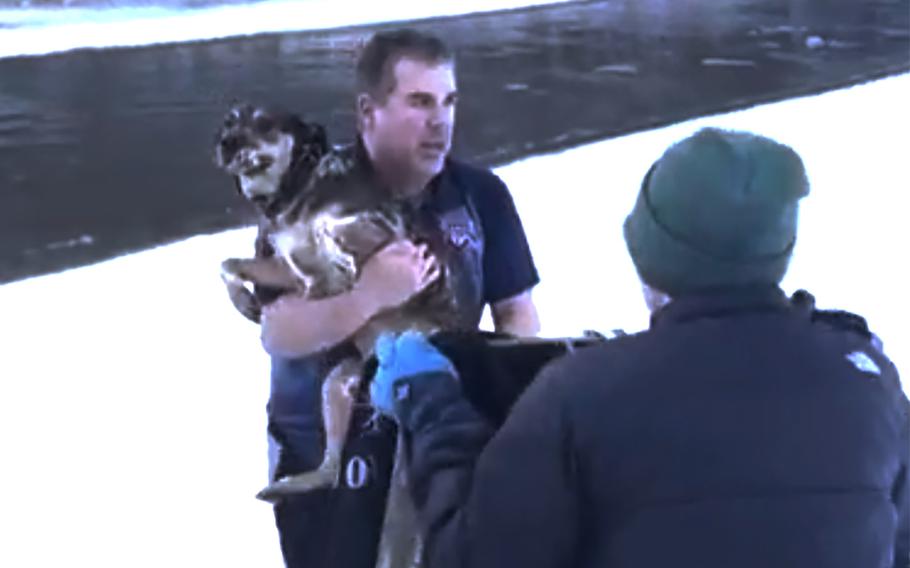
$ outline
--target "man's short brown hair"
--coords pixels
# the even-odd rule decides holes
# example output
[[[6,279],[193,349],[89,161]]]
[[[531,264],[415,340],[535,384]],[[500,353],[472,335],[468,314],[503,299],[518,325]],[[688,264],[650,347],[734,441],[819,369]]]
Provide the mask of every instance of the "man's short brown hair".
[[[393,68],[401,58],[406,57],[430,63],[445,63],[454,64],[454,55],[447,45],[438,37],[412,29],[405,28],[377,33],[366,43],[358,59],[356,69],[357,87],[358,93],[365,93],[381,102],[396,88]]]

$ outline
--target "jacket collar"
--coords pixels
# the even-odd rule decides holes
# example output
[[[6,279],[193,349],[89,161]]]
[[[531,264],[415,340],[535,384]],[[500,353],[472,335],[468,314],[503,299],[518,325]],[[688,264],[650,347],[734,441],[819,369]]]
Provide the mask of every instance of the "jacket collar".
[[[710,292],[684,295],[674,299],[651,316],[650,327],[653,328],[705,318],[724,318],[747,312],[785,311],[791,309],[791,301],[779,287],[775,285],[711,290]]]

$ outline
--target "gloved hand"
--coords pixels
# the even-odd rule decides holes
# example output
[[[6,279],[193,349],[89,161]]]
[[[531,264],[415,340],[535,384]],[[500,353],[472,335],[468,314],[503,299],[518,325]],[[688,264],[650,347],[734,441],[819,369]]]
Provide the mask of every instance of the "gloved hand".
[[[383,334],[378,337],[375,346],[375,352],[378,362],[378,367],[370,388],[371,399],[374,406],[380,413],[395,417],[395,401],[407,397],[410,380],[427,378],[436,373],[445,373],[457,376],[452,362],[439,351],[421,333],[414,331],[408,331],[397,337],[391,334]]]

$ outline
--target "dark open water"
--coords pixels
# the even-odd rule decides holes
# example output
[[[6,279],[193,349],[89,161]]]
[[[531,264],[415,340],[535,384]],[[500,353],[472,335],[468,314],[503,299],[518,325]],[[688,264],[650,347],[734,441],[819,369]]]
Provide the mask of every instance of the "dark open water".
[[[352,136],[352,50],[357,41],[385,25],[323,32],[310,32],[130,49],[72,52],[49,57],[0,59],[0,283],[83,264],[192,235],[249,223],[250,212],[233,192],[229,180],[213,168],[210,158],[212,135],[230,101],[241,99],[285,105],[327,125],[336,142]],[[692,0],[688,1],[618,0],[574,2],[553,7],[421,22],[415,26],[441,34],[458,48],[461,101],[455,151],[459,156],[488,165],[706,114],[824,90],[910,69],[910,0]]]

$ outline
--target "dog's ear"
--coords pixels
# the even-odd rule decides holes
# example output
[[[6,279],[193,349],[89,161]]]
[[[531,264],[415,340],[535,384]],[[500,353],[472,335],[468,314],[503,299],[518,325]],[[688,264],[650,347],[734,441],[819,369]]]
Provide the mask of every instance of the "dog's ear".
[[[309,123],[300,121],[295,126],[294,139],[295,137],[295,161],[302,158],[314,164],[328,152],[328,144],[326,131],[324,127],[317,123]]]
[[[213,139],[213,159],[216,166],[222,168],[227,164],[233,156],[234,151],[230,147],[229,137],[234,129],[242,122],[245,116],[249,116],[253,108],[251,104],[239,102],[232,105],[223,116],[220,125],[214,134]]]
[[[311,139],[315,147],[319,149],[319,156],[324,155],[328,150],[328,142],[325,128],[320,124],[316,123],[312,123],[308,125],[311,131]]]

